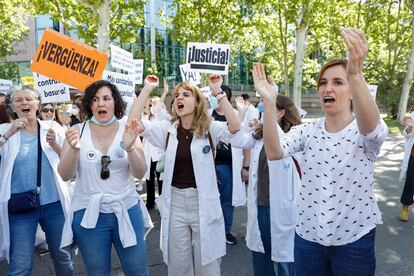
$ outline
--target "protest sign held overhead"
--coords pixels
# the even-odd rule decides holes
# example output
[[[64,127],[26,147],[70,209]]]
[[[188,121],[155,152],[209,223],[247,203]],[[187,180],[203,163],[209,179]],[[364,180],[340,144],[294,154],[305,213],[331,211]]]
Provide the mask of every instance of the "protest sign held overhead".
[[[6,92],[11,89],[12,85],[12,81],[10,80],[0,79],[0,91],[6,91]]]
[[[96,49],[50,29],[46,29],[42,37],[42,39],[37,50],[31,66],[32,71],[77,88],[83,90],[90,84],[95,81],[100,79],[108,59],[108,55]]]
[[[190,70],[205,73],[211,73],[215,74],[228,75],[228,70],[230,49],[230,45],[226,44],[199,43],[188,43],[187,48],[186,62],[190,65]]]
[[[105,70],[103,74],[102,79],[110,82],[117,86],[118,89],[125,102],[129,103],[132,102],[135,94],[135,91],[134,76],[125,74],[107,71]]]
[[[134,65],[133,54],[117,46],[111,44],[111,65],[116,68],[123,70],[125,70],[130,73],[134,73]]]
[[[33,73],[34,82],[34,86],[35,90],[39,92],[41,99],[41,103],[67,102],[70,101],[70,94],[68,86],[58,81],[54,80],[50,78],[37,73]]]
[[[191,71],[189,67],[190,67],[189,64],[183,64],[179,66],[182,79],[184,81],[190,82],[196,85],[197,85],[201,83],[201,76],[199,72]]]
[[[144,69],[143,66],[144,60],[142,59],[135,59],[133,60],[134,66],[134,74],[133,72],[134,78],[134,83],[137,84],[142,84],[143,80],[143,73]]]

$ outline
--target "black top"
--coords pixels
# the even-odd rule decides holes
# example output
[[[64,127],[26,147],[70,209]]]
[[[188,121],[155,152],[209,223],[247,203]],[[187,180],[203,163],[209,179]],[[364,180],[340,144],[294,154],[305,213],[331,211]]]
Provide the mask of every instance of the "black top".
[[[259,206],[266,207],[270,207],[269,194],[269,170],[266,153],[265,152],[265,147],[263,146],[260,153],[259,157],[258,170],[258,174],[257,195],[257,203]]]
[[[177,134],[178,144],[177,148],[174,168],[172,180],[172,186],[181,189],[192,188],[196,188],[196,184],[192,159],[190,146],[193,138],[193,134],[189,131],[179,126],[177,128]]]
[[[221,141],[218,142],[216,149],[216,153],[215,164],[231,164],[232,162],[232,158],[231,147],[230,143],[228,144],[225,143]],[[220,115],[214,110],[212,114],[212,116],[216,121],[220,121],[227,122],[227,121],[224,115]]]

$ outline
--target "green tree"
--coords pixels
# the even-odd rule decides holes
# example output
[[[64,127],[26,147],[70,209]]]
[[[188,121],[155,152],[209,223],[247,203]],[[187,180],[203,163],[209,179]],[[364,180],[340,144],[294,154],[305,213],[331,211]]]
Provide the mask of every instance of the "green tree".
[[[398,114],[397,120],[400,121],[403,119],[405,113],[406,113],[409,96],[410,90],[412,86],[414,71],[414,3],[410,1],[409,0],[406,4],[408,8],[409,8],[411,12],[412,22],[411,29],[412,33],[411,38],[411,50],[409,58],[407,64],[407,70],[404,81],[402,92],[400,99]]]
[[[143,11],[145,0],[87,0],[83,1],[77,0],[54,0],[50,1],[40,0],[32,0],[37,14],[49,14],[54,19],[63,23],[68,30],[76,29],[78,37],[87,44],[94,45],[100,50],[108,52],[109,46],[111,42],[115,42],[119,44],[133,43],[138,35],[138,31],[144,24],[144,15]]]
[[[9,54],[13,54],[13,45],[24,37],[28,30],[28,27],[25,25],[29,17],[32,13],[31,8],[27,1],[23,0],[2,0],[0,3],[0,57],[3,57]]]

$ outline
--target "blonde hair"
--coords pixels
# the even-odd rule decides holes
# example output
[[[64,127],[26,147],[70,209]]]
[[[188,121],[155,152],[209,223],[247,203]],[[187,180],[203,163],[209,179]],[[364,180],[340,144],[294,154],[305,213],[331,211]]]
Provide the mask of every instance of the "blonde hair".
[[[196,138],[202,138],[209,129],[210,124],[212,120],[210,115],[208,113],[207,107],[204,99],[203,94],[199,88],[193,84],[189,82],[182,82],[175,86],[173,90],[173,95],[181,88],[187,91],[190,91],[195,98],[196,102],[196,107],[194,111],[195,113],[194,120],[191,128],[191,132],[195,135]],[[174,105],[171,110],[172,114],[171,122],[174,122],[180,119],[177,115],[175,111]]]

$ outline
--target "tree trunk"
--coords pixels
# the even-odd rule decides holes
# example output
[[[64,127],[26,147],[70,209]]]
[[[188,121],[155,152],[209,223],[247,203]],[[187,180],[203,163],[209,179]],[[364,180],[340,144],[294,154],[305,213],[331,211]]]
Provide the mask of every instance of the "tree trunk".
[[[398,112],[398,115],[397,120],[400,121],[403,119],[405,113],[406,113],[409,94],[412,85],[414,70],[414,14],[413,12],[412,19],[413,23],[412,28],[412,39],[410,56],[408,62],[407,66],[407,70],[403,86],[402,94],[401,94]]]
[[[98,10],[98,16],[97,37],[97,49],[107,53],[109,52],[109,47],[110,39],[109,35],[110,25],[110,12],[112,1],[113,0],[102,0],[100,6]]]
[[[295,61],[294,73],[293,92],[293,100],[297,107],[301,107],[302,80],[302,76],[304,59],[305,50],[306,46],[307,25],[302,18],[299,27],[297,31],[296,50]]]
[[[287,21],[283,26],[282,14],[282,10],[283,4],[280,0],[278,12],[279,26],[279,30],[280,34],[279,35],[282,47],[283,53],[283,67],[282,65],[284,83],[283,94],[287,96],[289,96],[289,75],[288,60],[287,43],[287,39],[285,35],[286,33],[287,35]]]

